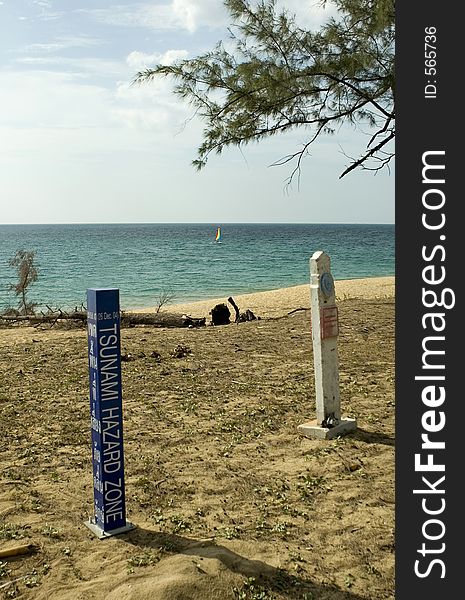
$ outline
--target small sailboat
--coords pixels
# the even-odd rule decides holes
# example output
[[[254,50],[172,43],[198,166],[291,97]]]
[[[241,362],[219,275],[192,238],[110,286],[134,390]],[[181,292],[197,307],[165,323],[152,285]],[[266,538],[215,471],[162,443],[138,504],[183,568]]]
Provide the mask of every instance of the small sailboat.
[[[220,243],[221,243],[221,229],[222,228],[218,227],[217,228],[215,239],[215,242]]]

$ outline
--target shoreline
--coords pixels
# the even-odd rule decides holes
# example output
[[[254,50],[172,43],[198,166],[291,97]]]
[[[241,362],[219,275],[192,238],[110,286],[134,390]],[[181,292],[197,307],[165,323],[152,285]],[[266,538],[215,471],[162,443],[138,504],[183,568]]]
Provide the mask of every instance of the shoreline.
[[[244,294],[231,295],[242,313],[249,308],[257,317],[271,317],[282,316],[298,308],[310,308],[309,283],[294,286]],[[336,300],[343,300],[347,298],[363,298],[370,299],[394,297],[395,293],[395,276],[384,276],[380,277],[370,277],[357,279],[335,280]],[[209,317],[210,310],[218,303],[226,303],[233,315],[234,311],[227,301],[227,297],[218,297],[214,298],[164,305],[160,311],[186,314],[195,318]],[[131,309],[127,311],[132,313],[156,312],[156,306],[144,309]]]

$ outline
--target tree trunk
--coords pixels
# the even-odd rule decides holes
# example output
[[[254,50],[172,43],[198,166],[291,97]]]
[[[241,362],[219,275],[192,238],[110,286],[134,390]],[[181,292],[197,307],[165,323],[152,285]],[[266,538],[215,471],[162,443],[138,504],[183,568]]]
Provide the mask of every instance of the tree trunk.
[[[228,301],[233,307],[236,315],[235,320],[236,323],[239,322],[240,317],[240,313],[239,309],[234,300],[231,296],[230,298],[229,296]]]
[[[121,325],[131,327],[137,325],[148,325],[156,327],[198,327],[205,326],[206,318],[197,318],[171,313],[127,313],[121,312]],[[86,311],[75,311],[68,313],[61,311],[57,311],[56,313],[36,315],[8,315],[0,316],[0,324],[11,325],[15,323],[21,323],[33,325],[46,324],[54,325],[60,321],[71,321],[80,322],[85,325],[87,321],[87,315]]]

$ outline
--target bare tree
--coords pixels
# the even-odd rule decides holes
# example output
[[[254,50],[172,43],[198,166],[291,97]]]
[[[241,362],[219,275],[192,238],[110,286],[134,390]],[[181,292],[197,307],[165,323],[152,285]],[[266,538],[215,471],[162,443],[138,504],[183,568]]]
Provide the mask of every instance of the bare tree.
[[[17,283],[10,284],[10,287],[19,298],[19,313],[25,315],[34,314],[35,303],[28,302],[27,295],[28,289],[38,278],[38,270],[34,262],[35,252],[18,249],[14,256],[9,262],[10,266],[16,269],[18,277]]]
[[[156,314],[158,314],[163,306],[168,303],[172,302],[175,297],[175,295],[173,291],[169,290],[162,290],[156,300],[157,304],[156,309]]]

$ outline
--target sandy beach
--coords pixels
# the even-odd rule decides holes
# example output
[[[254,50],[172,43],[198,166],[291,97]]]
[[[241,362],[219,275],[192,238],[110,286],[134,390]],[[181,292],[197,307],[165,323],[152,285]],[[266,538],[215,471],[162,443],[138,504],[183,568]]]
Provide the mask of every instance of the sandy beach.
[[[340,324],[338,343],[341,407],[343,414],[358,420],[355,433],[331,440],[312,440],[299,434],[297,426],[315,418],[315,395],[310,317],[309,307],[308,285],[233,297],[241,310],[251,309],[261,320],[215,327],[186,328],[128,327],[121,330],[122,350],[126,357],[122,365],[127,520],[137,525],[133,531],[101,541],[83,524],[92,513],[93,493],[86,327],[53,326],[0,328],[0,552],[25,547],[25,554],[0,558],[0,598],[32,600],[347,600],[394,600],[394,277],[336,282]],[[167,306],[163,309],[205,317],[219,299]]]
[[[232,295],[241,312],[248,309],[258,316],[265,317],[283,316],[289,312],[298,308],[310,308],[309,285],[305,284],[286,288],[282,288],[261,292],[246,294]],[[395,278],[391,276],[349,280],[336,280],[335,285],[337,300],[352,298],[393,298],[395,290]],[[186,314],[198,318],[207,317],[212,307],[219,303],[227,302],[227,298],[215,298],[193,302],[169,304],[165,310]],[[139,312],[152,312],[156,308],[152,308],[138,311]]]

